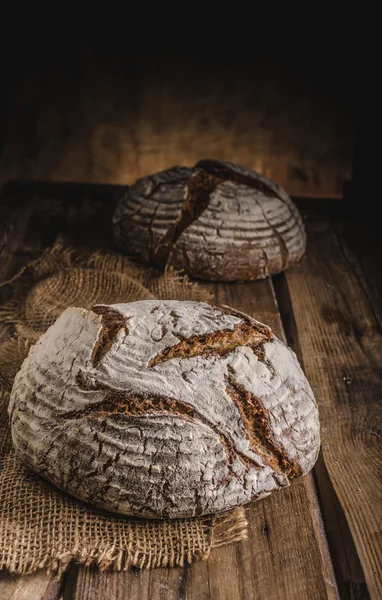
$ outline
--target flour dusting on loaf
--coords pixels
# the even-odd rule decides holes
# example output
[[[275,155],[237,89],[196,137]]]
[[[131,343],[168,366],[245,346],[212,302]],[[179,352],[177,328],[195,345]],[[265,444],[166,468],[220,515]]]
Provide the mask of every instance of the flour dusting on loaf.
[[[228,281],[260,279],[281,271],[298,261],[304,253],[306,245],[305,229],[298,210],[287,193],[279,185],[256,172],[232,163],[213,160],[202,160],[193,167],[175,167],[140,179],[129,188],[117,207],[113,219],[113,226],[116,242],[122,250],[140,260],[163,268],[168,265],[183,269],[190,275],[204,279]]]
[[[115,512],[139,516],[174,518],[218,512],[264,497],[274,490],[289,485],[290,480],[309,471],[316,460],[319,448],[319,427],[317,407],[312,391],[293,352],[273,335],[270,328],[231,308],[196,302],[147,300],[127,304],[101,305],[89,310],[69,307],[32,348],[15,379],[9,409],[14,447],[21,458],[33,469],[76,497]]]

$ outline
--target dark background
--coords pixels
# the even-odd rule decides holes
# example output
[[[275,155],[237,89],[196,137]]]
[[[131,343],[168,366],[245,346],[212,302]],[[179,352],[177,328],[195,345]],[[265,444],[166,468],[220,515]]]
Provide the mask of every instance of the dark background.
[[[278,181],[294,196],[341,198],[354,170],[354,156],[362,164],[358,141],[363,139],[358,116],[360,61],[349,48],[343,47],[312,53],[301,47],[294,52],[285,50],[274,54],[264,52],[264,44],[200,44],[190,47],[175,40],[165,43],[126,41],[126,36],[107,41],[90,36],[73,40],[43,39],[29,35],[8,46],[3,56],[5,89],[1,96],[0,143],[0,182],[14,179],[97,182],[124,184],[133,182],[137,177],[177,164],[192,164],[203,156],[231,160],[255,169]]]

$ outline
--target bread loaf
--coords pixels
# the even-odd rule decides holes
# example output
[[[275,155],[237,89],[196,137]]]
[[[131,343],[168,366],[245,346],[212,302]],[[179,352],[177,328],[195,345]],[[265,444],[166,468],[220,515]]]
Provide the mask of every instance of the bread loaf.
[[[32,348],[15,379],[9,407],[13,444],[21,459],[33,469],[72,495],[108,510],[130,515],[165,518],[175,518],[214,513],[253,501],[289,484],[292,479],[308,472],[315,462],[319,448],[319,420],[314,396],[293,352],[274,336],[269,327],[227,306],[211,306],[202,302],[145,300],[128,304],[98,305],[91,310],[68,308]]]
[[[189,275],[202,279],[224,281],[261,279],[283,270],[300,259],[306,248],[306,236],[301,216],[287,193],[278,185],[260,174],[235,164],[213,160],[202,160],[192,168],[175,167],[141,179],[129,188],[117,207],[113,219],[114,236],[118,245],[123,251],[141,261],[163,268],[169,265],[185,270]]]

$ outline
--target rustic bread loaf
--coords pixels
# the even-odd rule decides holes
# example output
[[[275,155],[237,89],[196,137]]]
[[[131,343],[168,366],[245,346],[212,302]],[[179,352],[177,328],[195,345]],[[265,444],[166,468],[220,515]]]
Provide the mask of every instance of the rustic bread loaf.
[[[100,305],[90,310],[69,307],[32,348],[15,379],[9,409],[14,447],[22,459],[33,469],[76,497],[112,511],[139,516],[176,518],[222,511],[263,497],[309,471],[315,462],[319,448],[319,420],[314,396],[293,352],[273,335],[270,328],[235,310],[224,306],[213,307],[203,302],[146,300],[128,304]]]
[[[300,259],[306,248],[306,236],[301,216],[287,193],[278,185],[260,174],[235,164],[213,160],[202,160],[192,168],[176,167],[142,178],[129,188],[117,207],[113,219],[114,234],[116,242],[122,250],[139,260],[163,268],[167,265],[172,265],[197,278],[221,281],[261,279],[283,270]]]

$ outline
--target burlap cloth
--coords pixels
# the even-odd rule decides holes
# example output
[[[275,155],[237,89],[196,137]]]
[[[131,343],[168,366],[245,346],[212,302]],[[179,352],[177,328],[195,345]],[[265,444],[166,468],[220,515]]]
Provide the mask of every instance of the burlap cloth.
[[[240,508],[224,515],[168,521],[161,521],[125,518],[95,509],[63,493],[22,465],[12,447],[6,408],[14,377],[30,347],[68,305],[88,307],[100,302],[107,303],[126,302],[149,298],[174,299],[207,299],[196,285],[170,270],[162,275],[137,266],[121,255],[99,253],[85,256],[57,242],[54,247],[45,251],[41,257],[28,266],[12,282],[12,298],[0,311],[0,321],[13,325],[13,337],[0,343],[0,567],[15,573],[29,573],[42,568],[61,574],[72,560],[88,565],[94,563],[102,569],[111,568],[119,570],[135,566],[142,568],[179,565],[208,557],[211,548],[244,539],[247,527],[244,511]]]

